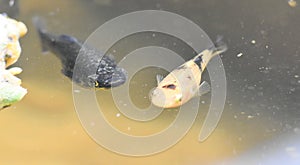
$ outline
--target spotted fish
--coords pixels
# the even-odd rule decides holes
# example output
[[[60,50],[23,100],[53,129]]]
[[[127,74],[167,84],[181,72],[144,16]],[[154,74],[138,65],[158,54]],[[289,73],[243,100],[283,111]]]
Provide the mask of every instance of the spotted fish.
[[[216,43],[216,47],[213,47],[206,49],[193,58],[175,69],[169,74],[164,78],[160,75],[157,76],[157,81],[158,85],[150,94],[150,98],[152,103],[156,106],[164,108],[173,108],[178,107],[184,104],[194,97],[197,96],[202,95],[210,91],[210,85],[205,81],[201,83],[201,77],[202,73],[211,59],[215,56],[226,51],[227,47],[219,38]]]
[[[76,83],[84,87],[107,88],[120,86],[120,85],[124,84],[127,78],[127,72],[122,68],[118,67],[112,55],[105,55],[97,49],[87,46],[78,40],[74,37],[67,35],[57,35],[47,32],[45,29],[44,21],[38,17],[34,17],[33,22],[38,31],[43,51],[50,51],[56,55],[60,60],[62,64],[62,73],[66,76],[71,79]],[[75,65],[76,62],[76,74],[73,73]]]

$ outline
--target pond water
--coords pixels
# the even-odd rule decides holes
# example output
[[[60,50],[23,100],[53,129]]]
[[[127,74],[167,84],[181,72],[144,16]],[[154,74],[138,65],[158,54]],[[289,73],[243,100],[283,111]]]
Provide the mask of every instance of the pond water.
[[[259,0],[245,1],[229,0],[225,1],[217,0],[167,0],[163,1],[155,0],[148,1],[144,0],[73,0],[55,1],[45,0],[37,2],[32,0],[20,1],[18,19],[22,21],[28,26],[29,32],[21,41],[22,49],[22,55],[15,65],[23,68],[23,73],[19,76],[22,80],[24,87],[28,89],[28,93],[22,101],[0,112],[0,164],[7,164],[165,164],[191,165],[196,164],[240,164],[244,160],[253,164],[263,164],[265,156],[270,160],[281,160],[280,156],[288,155],[286,161],[300,161],[300,149],[296,139],[300,137],[300,56],[300,35],[299,30],[300,6],[291,7],[287,0],[274,1],[270,0]],[[100,146],[86,133],[79,120],[74,107],[71,81],[61,74],[61,62],[51,53],[42,54],[39,38],[36,31],[32,24],[32,17],[39,16],[46,20],[48,31],[58,34],[66,34],[74,36],[83,41],[97,28],[109,20],[123,14],[135,11],[150,10],[163,10],[176,13],[190,19],[200,27],[213,39],[221,34],[229,49],[221,57],[225,69],[227,81],[227,94],[225,108],[220,121],[215,131],[206,141],[199,143],[197,138],[207,113],[210,100],[210,94],[203,96],[198,115],[191,129],[184,138],[168,150],[151,156],[137,157],[123,156],[110,151]],[[167,127],[176,117],[178,110],[165,110],[157,119],[146,122],[138,122],[129,119],[119,113],[113,102],[110,90],[98,90],[96,94],[99,102],[108,121],[119,130],[128,134],[137,136],[153,134]],[[196,54],[188,46],[177,39],[157,33],[148,32],[143,34],[135,34],[117,43],[110,51],[118,61],[137,48],[149,45],[162,45],[178,53],[186,60],[191,58]],[[157,73],[167,74],[164,70],[152,67],[138,71],[131,81],[129,94],[135,105],[142,108],[149,106],[148,91],[156,85],[155,77]],[[209,79],[207,70],[203,74],[203,79]],[[282,154],[275,154],[276,150]]]

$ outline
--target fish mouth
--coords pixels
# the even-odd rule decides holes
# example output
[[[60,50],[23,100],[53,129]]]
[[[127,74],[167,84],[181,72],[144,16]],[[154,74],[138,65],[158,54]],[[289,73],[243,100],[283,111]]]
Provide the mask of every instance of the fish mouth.
[[[157,88],[152,88],[154,89],[150,90],[149,97],[151,101],[152,104],[158,107],[164,108],[167,107],[166,104],[166,97],[164,93],[161,89]]]

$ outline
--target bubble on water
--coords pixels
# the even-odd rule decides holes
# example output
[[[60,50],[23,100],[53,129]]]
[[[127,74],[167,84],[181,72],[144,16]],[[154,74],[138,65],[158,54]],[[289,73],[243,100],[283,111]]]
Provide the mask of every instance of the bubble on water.
[[[256,88],[253,86],[248,86],[247,88],[250,90],[254,90]]]

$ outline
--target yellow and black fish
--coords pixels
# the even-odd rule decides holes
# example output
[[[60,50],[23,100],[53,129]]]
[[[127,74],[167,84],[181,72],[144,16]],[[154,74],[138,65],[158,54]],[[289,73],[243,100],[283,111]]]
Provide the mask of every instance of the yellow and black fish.
[[[124,84],[127,79],[127,72],[122,68],[118,67],[115,61],[111,55],[108,56],[96,49],[83,44],[75,38],[71,36],[65,35],[57,35],[47,32],[44,27],[44,22],[38,17],[34,17],[33,22],[38,31],[42,46],[43,51],[50,51],[56,55],[61,61],[62,65],[62,73],[71,79],[78,84],[84,87],[107,88],[120,86],[120,85]],[[76,74],[73,74],[75,63],[76,62]],[[76,61],[77,58],[77,57],[81,58]],[[80,56],[77,55],[80,53]]]
[[[157,79],[158,85],[150,94],[151,102],[156,106],[164,108],[173,108],[178,107],[186,103],[192,98],[196,96],[202,95],[209,92],[210,88],[209,84],[205,81],[201,83],[201,76],[209,61],[215,56],[226,51],[227,47],[219,38],[216,43],[217,47],[213,47],[205,50],[200,53],[192,59],[186,62],[174,70],[164,78],[158,74]]]

